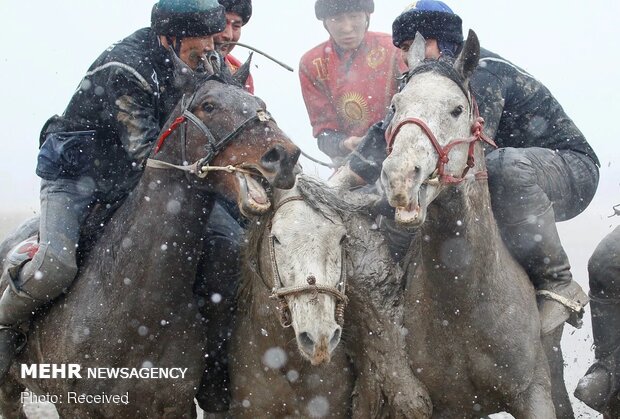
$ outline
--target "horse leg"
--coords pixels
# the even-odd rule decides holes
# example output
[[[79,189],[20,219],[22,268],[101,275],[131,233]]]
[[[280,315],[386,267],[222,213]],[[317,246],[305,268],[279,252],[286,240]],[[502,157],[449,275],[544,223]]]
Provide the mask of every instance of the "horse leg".
[[[564,377],[564,363],[563,354],[561,348],[561,340],[564,326],[560,326],[551,333],[542,337],[542,342],[549,365],[550,373],[552,395],[557,417],[564,419],[574,419],[574,413],[565,384]]]
[[[347,323],[344,328],[351,333],[351,340],[345,339],[346,350],[352,361],[357,375],[353,400],[353,417],[381,417],[419,419],[430,417],[432,410],[430,397],[424,384],[415,377],[410,367],[409,362],[399,330],[377,310],[366,291],[362,293],[354,285],[347,289],[349,300]]]
[[[549,370],[543,349],[542,347],[538,352],[537,361],[534,367],[534,374],[531,384],[524,392],[520,394],[514,399],[509,412],[516,418],[521,419],[552,419],[559,418],[564,419],[564,417],[556,414],[553,401]]]
[[[21,395],[26,389],[23,385],[19,383],[11,376],[7,375],[3,383],[0,387],[0,413],[4,419],[8,419],[17,418],[22,419],[26,419],[27,417],[24,412],[21,400]]]

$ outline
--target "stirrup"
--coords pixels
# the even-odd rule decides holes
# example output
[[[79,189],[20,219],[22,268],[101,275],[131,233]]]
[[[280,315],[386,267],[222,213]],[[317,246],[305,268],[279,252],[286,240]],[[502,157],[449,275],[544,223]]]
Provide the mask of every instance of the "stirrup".
[[[615,354],[610,354],[609,356],[597,361],[591,365],[584,376],[580,380],[574,392],[575,397],[591,408],[602,413],[609,408],[610,403],[614,397],[619,397],[619,392],[620,388],[618,380],[617,368],[615,364]],[[583,381],[597,369],[602,370],[609,380],[609,386],[607,390],[607,394],[599,394],[598,398],[594,397],[590,399],[587,399],[589,384]]]
[[[567,298],[551,291],[545,290],[537,290],[536,294],[548,299],[554,300],[565,306],[575,313],[579,313],[583,314],[585,305],[573,300]]]
[[[548,290],[537,290],[536,295],[548,300],[550,300],[558,303],[567,308],[564,322],[568,323],[572,326],[578,329],[583,326],[583,318],[585,311],[584,307],[589,302],[588,298],[583,304],[578,300],[570,299],[559,294]],[[548,333],[550,330],[546,332],[544,330],[543,333]]]

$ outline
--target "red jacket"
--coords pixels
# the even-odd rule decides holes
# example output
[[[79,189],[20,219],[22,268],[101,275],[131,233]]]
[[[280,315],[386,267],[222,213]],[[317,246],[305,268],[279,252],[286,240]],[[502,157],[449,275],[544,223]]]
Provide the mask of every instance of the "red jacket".
[[[338,53],[332,39],[310,50],[301,58],[299,74],[303,96],[315,137],[325,130],[332,130],[351,136],[363,136],[369,127],[383,118],[398,87],[396,78],[407,69],[399,51],[392,43],[391,36],[383,33],[367,32],[358,50]]]
[[[229,67],[232,73],[235,73],[239,67],[243,64],[238,59],[234,57],[230,54],[228,54],[225,59],[225,60]],[[254,95],[254,85],[251,73],[246,81],[245,89],[250,93]]]

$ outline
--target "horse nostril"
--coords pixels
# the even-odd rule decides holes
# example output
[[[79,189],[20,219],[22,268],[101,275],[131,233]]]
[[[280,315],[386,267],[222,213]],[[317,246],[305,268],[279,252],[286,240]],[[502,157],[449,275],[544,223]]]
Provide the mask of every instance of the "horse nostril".
[[[307,351],[312,352],[314,347],[315,343],[311,336],[308,332],[303,332],[298,335],[298,339],[304,349],[309,350]]]
[[[280,163],[285,159],[286,155],[284,148],[280,145],[275,145],[266,153],[262,156],[261,161],[262,165],[269,168],[274,168],[278,167]]]
[[[329,343],[329,347],[333,350],[338,344],[340,340],[341,336],[341,330],[343,330],[339,327],[337,327],[333,333]]]

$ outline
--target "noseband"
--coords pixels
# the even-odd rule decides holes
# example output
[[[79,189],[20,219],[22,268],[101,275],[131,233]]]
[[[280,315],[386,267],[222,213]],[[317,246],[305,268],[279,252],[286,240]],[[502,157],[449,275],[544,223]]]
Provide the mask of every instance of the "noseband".
[[[277,301],[281,325],[286,328],[292,325],[292,317],[288,303],[285,297],[292,295],[306,294],[308,293],[312,294],[311,302],[315,304],[318,302],[318,294],[324,294],[330,295],[336,299],[335,319],[338,325],[344,326],[344,310],[348,302],[348,298],[345,293],[346,291],[346,254],[345,247],[342,245],[341,258],[341,269],[339,287],[334,287],[329,285],[317,284],[315,275],[309,274],[306,280],[308,285],[298,285],[287,287],[284,286],[280,275],[275,252],[275,236],[270,234],[268,240],[268,246],[274,283],[272,288],[264,281],[264,276],[260,274],[260,264],[258,265],[259,275],[262,279],[266,287],[271,290],[271,294],[270,298]],[[302,201],[305,199],[300,196],[294,196],[283,199],[274,209],[272,215],[272,220],[279,208],[288,203],[294,201]],[[271,229],[271,220],[266,228]]]
[[[190,122],[201,131],[208,141],[207,146],[207,155],[190,165],[175,165],[164,161],[148,158],[145,166],[158,169],[177,169],[195,175],[200,178],[205,178],[211,171],[240,172],[250,174],[254,173],[234,165],[222,166],[210,166],[209,163],[233,140],[252,123],[256,121],[263,122],[267,122],[273,119],[269,113],[263,109],[257,109],[254,114],[248,118],[238,126],[230,133],[218,141],[214,136],[206,125],[193,113],[189,109],[195,96],[195,93],[185,104],[185,96],[181,99],[183,111],[181,116],[175,119],[166,131],[162,134],[158,140],[154,151],[154,155],[158,153],[162,147],[165,140],[175,130],[180,127],[181,131],[182,160],[186,163],[186,150],[187,146],[186,135],[186,122]]]
[[[387,144],[387,155],[391,154],[394,140],[396,136],[404,125],[413,124],[419,126],[431,143],[438,154],[438,160],[436,169],[425,183],[454,184],[458,184],[462,182],[470,169],[474,167],[475,163],[474,154],[474,147],[476,142],[482,141],[497,149],[497,146],[493,140],[484,134],[483,130],[484,126],[484,120],[479,114],[478,108],[474,98],[471,95],[471,101],[474,111],[474,121],[471,127],[471,136],[466,138],[455,139],[442,147],[434,134],[430,128],[422,119],[414,117],[405,118],[394,127],[390,124],[385,136]],[[449,154],[453,147],[461,144],[469,144],[467,162],[466,166],[460,176],[458,177],[445,173],[445,166],[449,161]],[[474,174],[476,179],[486,179],[488,176],[486,169]]]

